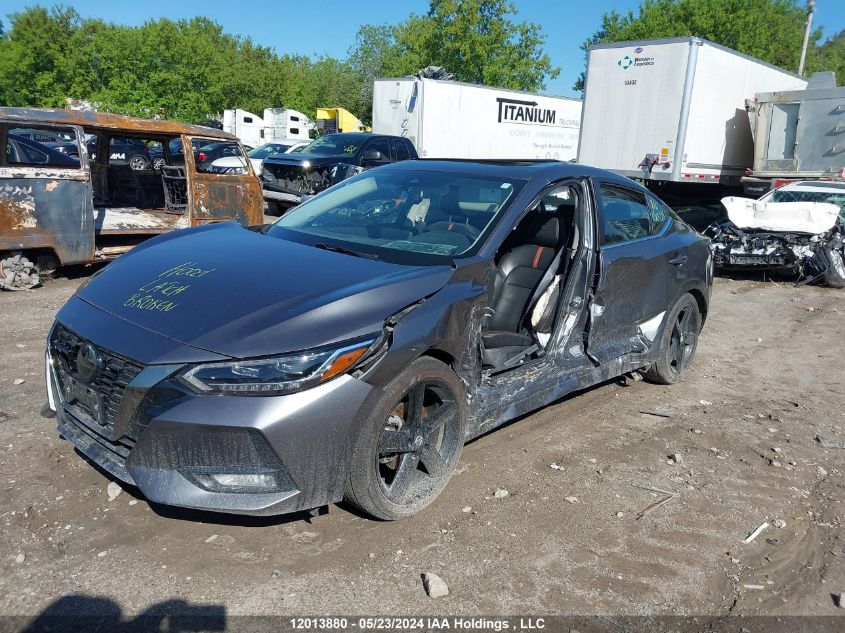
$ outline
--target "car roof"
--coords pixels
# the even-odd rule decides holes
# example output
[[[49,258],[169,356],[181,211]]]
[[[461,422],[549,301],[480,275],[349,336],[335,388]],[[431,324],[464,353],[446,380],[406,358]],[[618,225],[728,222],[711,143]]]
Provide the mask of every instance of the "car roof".
[[[395,135],[375,133],[371,132],[333,132],[333,133],[322,135],[325,137],[341,135],[348,136],[355,136],[363,138],[404,138]]]
[[[823,192],[833,190],[841,190],[845,191],[845,182],[837,181],[801,181],[787,184],[779,188],[779,190],[814,192]]]
[[[41,124],[60,125],[77,125],[89,130],[100,130],[119,131],[128,134],[184,134],[224,140],[237,140],[236,136],[218,129],[197,125],[165,120],[146,119],[110,113],[62,109],[0,107],[0,122],[28,126]]]
[[[481,176],[487,176],[497,178],[538,179],[555,180],[568,177],[592,177],[638,189],[644,192],[648,191],[637,183],[625,177],[609,171],[577,163],[564,162],[548,159],[479,160],[461,159],[412,159],[386,165],[378,169],[406,169],[410,168],[428,171],[442,171],[471,172]]]

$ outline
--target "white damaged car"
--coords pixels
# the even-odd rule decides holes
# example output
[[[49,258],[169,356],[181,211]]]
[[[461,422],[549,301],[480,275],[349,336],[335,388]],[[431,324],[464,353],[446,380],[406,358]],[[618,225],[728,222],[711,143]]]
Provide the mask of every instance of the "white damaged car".
[[[845,182],[803,181],[789,184],[769,192],[758,200],[736,197],[726,197],[721,200],[728,217],[711,225],[704,233],[711,238],[715,269],[782,270],[794,272],[803,283],[820,282],[830,287],[845,288],[845,226]]]

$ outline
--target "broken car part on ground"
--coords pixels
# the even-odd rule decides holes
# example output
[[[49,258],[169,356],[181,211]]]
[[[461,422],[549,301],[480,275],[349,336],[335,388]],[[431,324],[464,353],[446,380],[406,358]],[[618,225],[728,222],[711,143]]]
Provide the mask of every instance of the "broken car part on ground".
[[[715,268],[720,269],[781,270],[793,273],[805,283],[819,281],[830,287],[845,288],[845,231],[842,224],[845,213],[845,182],[797,182],[771,191],[758,200],[732,197],[724,198],[722,203],[727,212],[727,219],[713,224],[705,232],[711,239]]]
[[[247,230],[233,223],[204,226],[151,239],[95,274],[60,311],[48,339],[46,368],[49,405],[57,413],[59,432],[92,460],[151,499],[164,504],[247,514],[278,514],[322,506],[344,498],[373,516],[391,520],[414,514],[434,500],[452,475],[465,441],[570,393],[638,368],[657,383],[677,381],[694,358],[698,335],[707,313],[712,280],[711,255],[705,239],[677,218],[661,201],[631,180],[600,170],[555,162],[478,163],[423,160],[394,164],[354,176],[261,229]],[[245,270],[262,270],[271,262],[278,275],[244,275]]]
[[[233,219],[245,225],[260,224],[264,215],[260,184],[236,136],[197,125],[84,111],[25,108],[0,108],[0,165],[0,289],[16,290],[36,287],[42,274],[64,265],[112,259],[152,236],[177,229]],[[240,156],[245,168],[238,173],[214,173],[199,149],[208,144],[225,145],[232,155]],[[39,143],[38,138],[64,141]],[[194,152],[184,152],[182,147],[194,147]]]

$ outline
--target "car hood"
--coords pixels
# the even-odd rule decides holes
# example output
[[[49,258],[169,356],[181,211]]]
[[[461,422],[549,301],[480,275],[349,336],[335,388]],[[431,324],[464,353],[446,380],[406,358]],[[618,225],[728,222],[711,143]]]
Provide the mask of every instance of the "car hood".
[[[354,160],[354,156],[341,155],[339,156],[330,156],[314,154],[293,153],[295,154],[278,154],[267,157],[264,162],[268,165],[274,164],[285,165],[301,165],[307,161],[311,165],[332,164],[336,164],[340,162],[348,162]]]
[[[830,203],[806,202],[768,202],[739,197],[726,197],[721,200],[731,222],[739,228],[783,232],[821,234],[833,228],[840,213],[838,205]]]
[[[147,241],[105,268],[77,293],[78,298],[122,320],[178,342],[218,354],[240,358],[282,353],[326,345],[381,331],[385,319],[406,306],[441,289],[453,274],[451,266],[408,266],[327,251],[251,231],[230,222],[171,233]],[[113,350],[131,355],[131,350]]]

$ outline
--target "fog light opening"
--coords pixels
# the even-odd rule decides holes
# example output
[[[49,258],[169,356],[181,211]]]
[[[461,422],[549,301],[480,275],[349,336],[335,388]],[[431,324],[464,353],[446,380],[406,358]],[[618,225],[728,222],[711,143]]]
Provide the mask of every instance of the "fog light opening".
[[[208,473],[209,478],[219,486],[231,488],[252,488],[273,489],[277,488],[278,484],[275,473]]]

